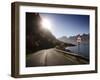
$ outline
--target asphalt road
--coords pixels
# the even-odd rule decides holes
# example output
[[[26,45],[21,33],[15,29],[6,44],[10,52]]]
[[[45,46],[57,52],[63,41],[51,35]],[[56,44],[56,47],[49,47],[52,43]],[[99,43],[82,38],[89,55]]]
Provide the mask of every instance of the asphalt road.
[[[85,60],[80,58],[73,55],[67,54],[67,52],[65,53],[58,50],[54,48],[51,49],[41,50],[35,53],[33,53],[27,56],[26,61],[26,67],[30,67],[41,66],[49,66],[64,65],[71,65],[82,64],[86,64],[89,62]]]

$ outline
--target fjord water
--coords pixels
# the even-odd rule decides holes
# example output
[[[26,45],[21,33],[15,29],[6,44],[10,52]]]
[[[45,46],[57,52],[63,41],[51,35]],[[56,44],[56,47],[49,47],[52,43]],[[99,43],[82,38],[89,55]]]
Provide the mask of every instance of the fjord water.
[[[78,45],[73,47],[68,47],[65,49],[68,49],[75,53],[83,56],[88,59],[89,59],[89,43],[81,43],[80,46],[79,44],[80,48],[78,52]]]

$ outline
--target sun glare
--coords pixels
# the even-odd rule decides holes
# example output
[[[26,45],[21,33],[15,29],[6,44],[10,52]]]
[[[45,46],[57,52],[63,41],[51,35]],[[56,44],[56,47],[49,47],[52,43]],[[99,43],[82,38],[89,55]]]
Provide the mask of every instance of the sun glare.
[[[46,19],[42,19],[42,27],[46,29],[51,30],[52,27],[51,24],[50,20],[45,18]]]

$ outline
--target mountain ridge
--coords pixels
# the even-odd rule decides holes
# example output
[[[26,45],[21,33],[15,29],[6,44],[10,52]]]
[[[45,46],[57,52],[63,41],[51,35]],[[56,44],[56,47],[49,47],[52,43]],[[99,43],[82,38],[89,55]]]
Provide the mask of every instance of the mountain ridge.
[[[64,42],[72,43],[73,44],[77,44],[77,38],[79,35],[74,35],[76,36],[65,37],[67,36],[63,36],[59,38],[57,39]],[[80,35],[81,40],[81,43],[89,43],[89,34],[84,34],[86,33]]]

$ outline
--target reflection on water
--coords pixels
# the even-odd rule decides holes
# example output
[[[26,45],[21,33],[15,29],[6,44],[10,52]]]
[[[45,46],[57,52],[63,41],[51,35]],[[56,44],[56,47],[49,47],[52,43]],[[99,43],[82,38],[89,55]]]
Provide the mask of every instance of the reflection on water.
[[[79,54],[89,59],[89,44],[87,43],[84,43],[80,44],[80,49],[78,53],[78,45],[74,47],[68,47],[65,49],[68,49],[77,54]]]

